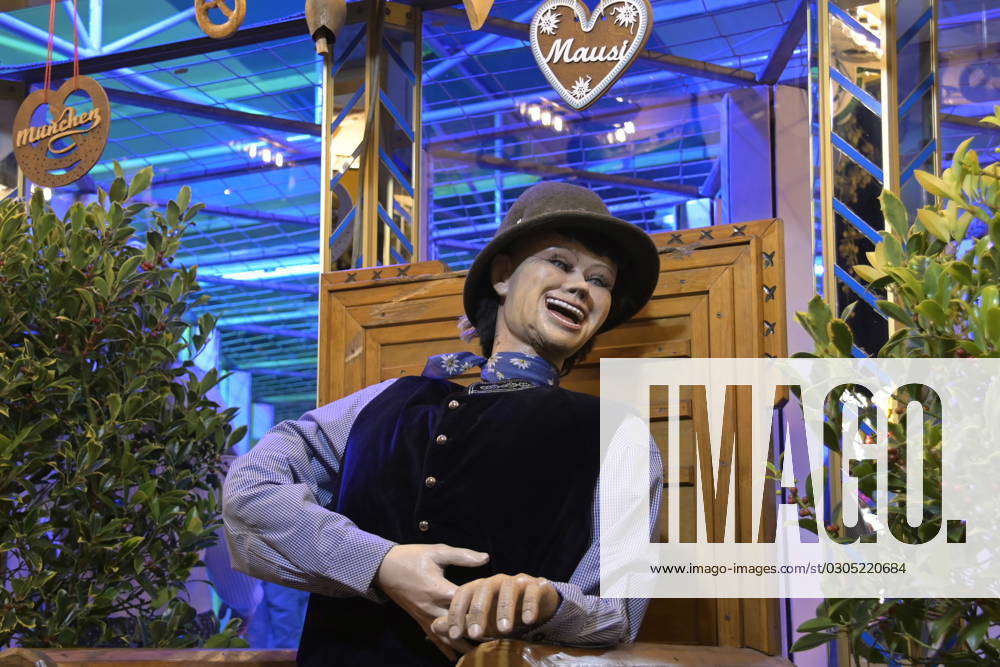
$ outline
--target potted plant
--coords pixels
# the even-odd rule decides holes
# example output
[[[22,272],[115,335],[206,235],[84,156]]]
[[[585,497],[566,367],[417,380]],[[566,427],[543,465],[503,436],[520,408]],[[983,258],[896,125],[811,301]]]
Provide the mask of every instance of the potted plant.
[[[876,355],[880,357],[999,357],[1000,347],[1000,161],[982,167],[969,138],[955,152],[952,166],[939,177],[925,172],[914,172],[921,186],[939,201],[918,211],[913,221],[895,194],[884,190],[880,200],[888,227],[873,252],[866,253],[869,264],[853,268],[874,290],[887,288],[893,299],[877,301],[878,308],[893,321],[896,329]],[[993,599],[896,599],[826,599],[818,606],[815,617],[798,627],[804,633],[792,647],[793,652],[811,649],[843,636],[855,661],[859,658],[882,664],[1000,664],[1000,640],[989,637],[989,630],[1000,623],[1000,601]],[[814,297],[807,311],[796,316],[815,342],[815,354],[795,355],[811,357],[851,357],[854,340],[849,325],[851,306],[836,317],[822,299]],[[905,479],[900,474],[905,463],[898,450],[905,441],[905,430],[890,418],[888,438],[889,521],[905,517]],[[940,456],[940,403],[925,415],[926,457]],[[808,493],[797,497],[801,527],[817,532],[817,519],[812,496]],[[856,470],[861,505],[871,502],[876,486],[875,468]],[[941,497],[932,493],[923,499],[926,512],[935,518],[928,525],[941,527]],[[838,452],[840,436],[829,428],[823,446]],[[1000,128],[1000,109],[983,121]],[[938,466],[925,466],[925,470],[938,474]],[[929,484],[926,489],[941,489],[939,484]]]
[[[198,379],[190,361],[178,362],[190,325],[184,316],[208,296],[191,299],[197,290],[196,269],[172,265],[183,234],[202,205],[190,206],[190,190],[185,187],[163,212],[150,210],[151,219],[141,243],[132,224],[149,205],[129,201],[149,187],[153,171],[144,168],[128,184],[116,164],[117,179],[93,204],[74,204],[59,218],[37,188],[29,203],[9,197],[0,202],[0,646],[51,647],[108,646],[135,647],[185,647],[205,644],[206,633],[196,632],[194,609],[184,601],[184,585],[219,524],[220,454],[244,435],[229,424],[236,408],[223,411],[205,395],[219,380],[214,371]],[[212,316],[203,315],[191,340],[200,349],[214,325]],[[216,646],[240,645],[234,623],[207,643]]]

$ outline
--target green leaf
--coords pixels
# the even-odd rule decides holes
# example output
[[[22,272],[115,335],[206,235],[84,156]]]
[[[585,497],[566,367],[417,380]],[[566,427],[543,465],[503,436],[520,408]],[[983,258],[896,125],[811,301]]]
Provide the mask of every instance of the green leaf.
[[[879,300],[875,302],[879,309],[887,315],[900,322],[908,327],[912,328],[916,327],[916,322],[908,313],[895,303],[885,300]]]
[[[934,236],[940,240],[947,243],[951,240],[949,230],[949,226],[945,218],[938,213],[928,208],[923,208],[917,211],[917,217],[921,224]]]
[[[977,617],[968,624],[961,633],[961,637],[968,646],[970,650],[974,651],[978,648],[989,629],[990,623],[990,617],[986,613]]]
[[[968,263],[960,261],[953,261],[946,264],[946,271],[962,284],[969,285],[973,284],[973,269]]]
[[[936,196],[957,201],[962,199],[960,192],[954,186],[950,186],[942,179],[930,173],[920,170],[915,170],[914,175],[921,186],[925,190],[931,194]]]
[[[839,624],[830,618],[822,616],[808,620],[799,625],[797,629],[798,632],[808,633],[823,630],[839,627]]]
[[[870,283],[885,277],[887,274],[871,266],[865,265],[855,265],[853,269],[857,276],[866,282]]]
[[[986,309],[985,314],[986,334],[993,343],[995,347],[1000,347],[1000,307],[992,306]]]
[[[841,354],[846,357],[851,355],[854,340],[853,335],[848,325],[842,319],[832,319],[828,326],[828,334],[830,339]]]
[[[936,302],[928,299],[921,302],[916,308],[918,312],[939,327],[944,327],[947,322],[947,317],[940,305]]]
[[[808,305],[808,318],[814,331],[818,337],[818,342],[825,345],[829,342],[827,326],[832,317],[829,307],[821,297],[817,295],[812,298]]]
[[[139,171],[134,177],[128,189],[128,198],[131,198],[149,188],[153,175],[153,171],[151,166],[147,166]]]
[[[898,266],[902,265],[904,261],[902,246],[899,240],[895,237],[883,232],[883,240],[877,248],[876,253],[880,247],[883,250],[885,259],[889,265]]]
[[[907,238],[909,226],[909,216],[904,206],[895,194],[888,190],[884,190],[879,198],[884,217],[889,224],[892,230],[901,241]]]
[[[189,186],[185,185],[180,190],[176,200],[178,207],[181,211],[185,211],[189,208],[191,195],[191,190]]]
[[[797,652],[809,650],[825,644],[836,639],[837,635],[829,633],[813,633],[804,635],[797,640],[790,649],[791,652]]]
[[[127,194],[127,186],[123,177],[119,177],[114,180],[108,194],[111,201],[119,203],[125,201]]]

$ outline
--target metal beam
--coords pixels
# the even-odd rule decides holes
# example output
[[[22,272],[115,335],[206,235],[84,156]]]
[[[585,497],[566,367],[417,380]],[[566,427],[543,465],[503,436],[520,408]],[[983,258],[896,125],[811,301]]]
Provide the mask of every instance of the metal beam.
[[[134,44],[165,31],[174,26],[193,18],[195,14],[195,10],[193,6],[185,10],[171,15],[164,19],[117,40],[109,44],[101,50],[105,53],[116,53]]]
[[[292,337],[315,341],[318,341],[318,334],[305,331],[248,324],[235,324],[231,325],[221,324],[217,324],[217,328],[224,330],[242,331],[245,332],[278,337]]]
[[[0,13],[0,25],[19,36],[33,41],[43,45],[47,44],[49,36],[47,30],[43,30],[5,13]],[[65,53],[73,53],[73,43],[56,36],[52,39],[54,50],[59,50]],[[67,78],[73,74],[72,62],[53,64],[53,72],[58,68],[65,69],[67,74],[58,78]],[[31,81],[43,81],[45,68],[43,62],[42,66],[27,68],[41,72],[38,78]],[[24,80],[17,76],[19,70],[14,70],[5,76]],[[88,55],[92,53],[89,49],[80,48],[81,54]]]
[[[82,20],[78,13],[75,12],[75,8],[72,2],[61,2],[64,11],[67,15],[71,22],[75,23],[76,29],[78,34],[86,48],[93,49],[94,47],[88,31],[84,25]]]
[[[283,292],[308,294],[313,296],[318,295],[318,288],[288,283],[282,283],[263,280],[236,280],[202,274],[197,277],[198,282],[202,282],[210,284],[239,287],[247,289],[280,291]]]
[[[311,373],[288,371],[283,371],[265,368],[249,367],[240,367],[238,368],[226,369],[227,371],[231,370],[235,371],[248,372],[257,375],[316,380],[316,373]]]
[[[772,85],[777,82],[787,65],[795,49],[805,33],[807,22],[807,7],[806,0],[799,0],[785,29],[760,76],[760,82]]]
[[[104,87],[110,100],[138,107],[178,113],[232,124],[299,134],[307,134],[320,137],[321,128],[318,124],[266,115],[232,110],[220,107],[167,98],[160,95],[149,95],[108,87]]]
[[[662,69],[689,76],[723,81],[739,85],[753,85],[758,83],[754,74],[750,71],[727,67],[696,60],[644,49],[640,53],[638,60],[655,65]],[[482,30],[497,35],[527,41],[530,33],[529,24],[492,17],[487,19]],[[452,22],[469,22],[464,11],[448,8],[444,8],[429,13],[434,16]]]
[[[981,132],[986,131],[993,133],[1000,133],[1000,128],[982,122],[977,118],[953,114],[941,113],[940,118],[942,123],[953,127],[960,128],[969,127]]]
[[[318,227],[320,222],[316,219],[278,214],[264,211],[240,209],[217,206],[207,206],[200,210],[200,214],[234,218],[286,224],[292,224],[312,228]],[[168,205],[167,201],[159,200],[152,202],[163,209]]]
[[[184,184],[199,181],[243,175],[250,173],[256,173],[272,171],[294,167],[316,164],[320,162],[320,155],[313,155],[294,158],[290,158],[283,167],[264,163],[248,165],[237,165],[216,169],[199,170],[177,174],[170,176],[159,177],[153,182],[154,188],[179,183]]]
[[[100,51],[103,41],[103,0],[89,0],[89,28],[88,32],[92,46],[95,50]]]
[[[430,153],[436,158],[449,159],[468,163],[487,168],[539,175],[545,177],[556,177],[580,180],[586,182],[611,184],[634,189],[655,192],[667,192],[697,198],[702,196],[698,187],[689,185],[666,183],[639,178],[588,171],[578,169],[540,164],[534,160],[511,160],[485,155],[476,155],[447,150],[437,150]]]
[[[206,36],[172,43],[167,47],[160,45],[116,53],[91,56],[79,61],[80,73],[86,75],[204,54],[293,37],[308,39],[308,27],[302,16],[264,25],[243,28],[230,37],[222,39],[214,39]],[[39,82],[44,80],[45,64],[8,71],[4,77],[29,82]],[[48,33],[18,21],[19,27],[13,27],[3,20],[17,21],[0,13],[0,25],[5,25],[13,30],[22,29],[26,26],[31,29],[29,37],[37,39],[39,33],[45,41],[48,37]],[[52,79],[57,80],[69,78],[73,73],[72,61],[52,65]],[[63,47],[72,50],[72,44],[56,38]]]

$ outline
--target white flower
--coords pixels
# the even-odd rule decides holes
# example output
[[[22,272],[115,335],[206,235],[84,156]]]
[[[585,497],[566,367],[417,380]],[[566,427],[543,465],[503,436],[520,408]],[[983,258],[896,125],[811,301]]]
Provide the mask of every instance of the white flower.
[[[452,354],[443,354],[440,360],[440,363],[443,369],[450,374],[460,372],[464,370],[457,359],[456,355]]]
[[[538,29],[542,34],[553,35],[558,30],[560,18],[559,14],[552,10],[548,10],[539,17]]]
[[[512,365],[522,369],[527,369],[531,365],[529,360],[517,358],[514,358],[509,361]]]
[[[573,97],[582,98],[586,96],[591,92],[590,83],[592,78],[589,74],[585,77],[579,77],[574,83],[570,93]]]
[[[638,10],[632,5],[628,3],[621,3],[615,10],[615,24],[629,28],[631,33],[639,15]]]

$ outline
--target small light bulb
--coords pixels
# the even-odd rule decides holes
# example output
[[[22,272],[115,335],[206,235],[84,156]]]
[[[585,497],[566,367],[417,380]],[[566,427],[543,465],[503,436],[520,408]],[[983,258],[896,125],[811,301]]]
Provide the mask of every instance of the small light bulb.
[[[519,107],[519,111],[522,116],[526,115],[527,111],[527,104],[525,103],[521,103]]]
[[[536,105],[532,105],[529,110],[529,115],[530,119],[534,122],[539,122],[541,115],[541,109]]]
[[[42,187],[43,197],[45,201],[50,201],[52,197],[52,189],[48,187]]]
[[[261,156],[264,163],[270,163],[272,159],[272,153],[269,147],[262,150]]]
[[[231,195],[231,189],[227,188],[225,189],[224,190],[224,194],[228,196],[229,195]]]
[[[624,124],[624,130],[629,134],[634,134],[636,130],[634,123],[631,121],[626,121]]]
[[[562,117],[556,115],[553,119],[553,127],[555,131],[560,132],[563,130],[564,124]]]
[[[620,129],[615,130],[615,138],[620,142],[625,142],[627,137],[626,131],[622,128],[618,128]]]
[[[284,166],[284,157],[281,152],[276,153],[274,158],[276,166],[280,168]]]
[[[257,147],[255,144],[251,144],[248,150],[248,153],[250,158],[255,158],[257,153]]]
[[[550,126],[552,121],[552,115],[550,111],[546,110],[541,113],[541,122],[543,126]]]
[[[609,131],[606,136],[606,140],[608,144],[614,143],[614,133]]]

